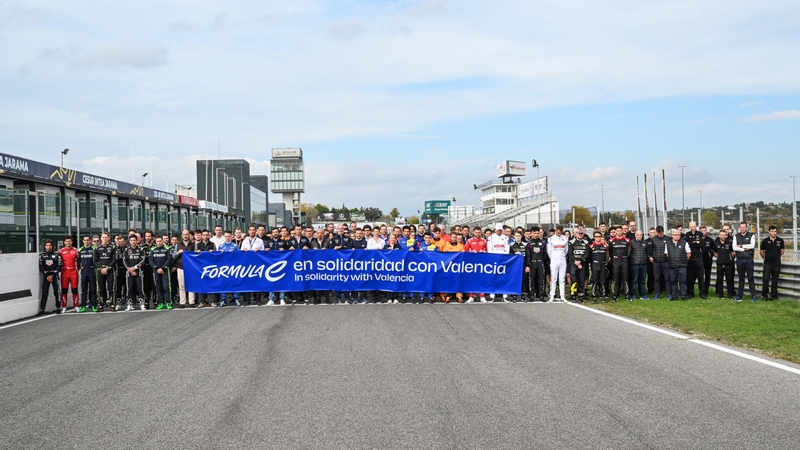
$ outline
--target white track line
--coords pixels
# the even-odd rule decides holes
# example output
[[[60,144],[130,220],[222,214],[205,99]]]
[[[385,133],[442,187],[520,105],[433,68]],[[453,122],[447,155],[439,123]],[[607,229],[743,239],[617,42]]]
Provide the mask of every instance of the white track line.
[[[754,356],[713,343],[694,338],[691,336],[677,333],[639,322],[607,312],[582,305],[570,303],[570,305],[584,309],[592,312],[601,315],[625,322],[637,326],[653,331],[690,342],[698,344],[733,355],[796,374],[800,376],[800,369],[781,364],[770,360]]]
[[[18,322],[3,326],[0,326],[0,330],[20,325],[25,324],[36,321],[45,319],[56,316],[56,314],[50,314],[44,316],[33,318],[31,319]]]

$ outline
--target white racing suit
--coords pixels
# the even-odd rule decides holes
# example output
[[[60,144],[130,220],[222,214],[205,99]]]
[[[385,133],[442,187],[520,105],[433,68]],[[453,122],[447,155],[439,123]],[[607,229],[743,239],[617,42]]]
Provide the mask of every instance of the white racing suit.
[[[566,258],[568,246],[568,238],[564,235],[552,235],[547,242],[547,253],[550,259],[550,296],[551,300],[555,295],[556,285],[558,283],[560,296],[563,300],[566,294],[565,287],[565,279],[567,268],[567,263]]]

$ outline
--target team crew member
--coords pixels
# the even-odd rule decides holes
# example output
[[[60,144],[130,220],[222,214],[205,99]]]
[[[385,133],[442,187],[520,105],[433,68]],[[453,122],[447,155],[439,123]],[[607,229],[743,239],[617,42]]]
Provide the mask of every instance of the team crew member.
[[[464,252],[465,248],[461,241],[461,235],[458,233],[451,232],[450,237],[450,241],[443,246],[442,251],[444,252],[457,253]],[[459,303],[463,303],[463,293],[458,292],[455,293],[455,297]],[[444,301],[446,303],[450,303],[453,294],[449,293],[445,294]]]
[[[195,252],[200,253],[206,251],[212,252],[217,250],[216,248],[210,240],[210,232],[207,230],[201,230],[201,240],[199,243],[195,242]],[[217,306],[215,299],[215,294],[197,294],[197,308],[202,308],[209,304],[209,298],[211,301],[212,306]]]
[[[739,275],[739,279],[738,292],[735,301],[741,301],[743,295],[745,278],[747,278],[753,303],[757,301],[754,279],[754,258],[755,238],[753,234],[749,232],[748,227],[746,222],[741,222],[739,228],[740,232],[735,234],[732,242],[734,251],[736,256],[736,270]]]
[[[280,234],[277,240],[274,240],[274,250],[281,251],[288,251],[294,249],[292,239],[289,235],[288,227],[280,227]],[[279,304],[282,306],[286,305],[285,300],[285,291],[279,292],[278,293]],[[269,292],[269,298],[268,305],[272,307],[275,303],[275,292]]]
[[[50,287],[52,286],[56,312],[58,315],[61,311],[59,304],[58,276],[61,272],[62,267],[61,260],[59,253],[53,251],[53,244],[51,240],[47,239],[44,244],[44,252],[39,254],[39,270],[42,275],[41,294],[40,301],[39,316],[45,313]]]
[[[142,247],[138,245],[138,238],[134,235],[129,237],[129,245],[125,251],[124,263],[127,273],[127,279],[128,303],[126,311],[132,311],[134,303],[139,302],[141,310],[145,310],[143,286],[143,274],[142,268],[147,257],[147,251]]]
[[[178,271],[177,265],[175,259],[175,251],[180,241],[178,237],[174,235],[170,237],[171,246],[170,244],[171,260],[170,277],[171,299],[172,305],[179,304],[179,286],[177,270]]]
[[[115,246],[110,243],[110,234],[104,231],[101,235],[101,244],[95,250],[93,254],[94,264],[97,271],[97,280],[99,303],[99,310],[101,311],[105,308],[111,308],[110,298],[114,290],[114,280],[116,264],[116,251]]]
[[[494,254],[509,254],[510,246],[508,236],[504,234],[504,230],[503,225],[498,223],[495,227],[495,233],[490,236],[487,240],[487,252]],[[494,302],[495,293],[490,294],[491,302]],[[507,295],[503,293],[503,302],[507,301]]]
[[[90,236],[83,236],[83,246],[78,249],[81,287],[81,305],[77,312],[82,313],[87,311],[87,307],[90,307],[93,312],[97,312],[97,286],[94,262],[94,248],[91,244],[91,240]]]
[[[144,242],[139,241],[140,246],[145,250],[147,257],[144,265],[142,269],[143,273],[143,282],[145,298],[144,304],[145,308],[149,308],[150,302],[152,300],[155,306],[156,299],[155,298],[155,289],[153,273],[153,269],[149,263],[149,251],[155,246],[154,233],[148,229],[144,234]]]
[[[71,288],[73,308],[77,310],[79,306],[78,291],[78,252],[73,246],[73,238],[68,236],[64,238],[64,247],[58,251],[62,263],[61,282],[61,301],[62,313],[66,313],[67,307],[67,296],[68,288]]]
[[[670,282],[669,261],[666,255],[665,248],[669,237],[665,236],[663,226],[659,225],[656,228],[656,235],[649,239],[648,256],[653,266],[654,282],[654,299],[658,300],[662,292],[670,292],[669,284]]]
[[[185,308],[188,299],[190,307],[194,307],[195,303],[195,294],[191,292],[187,292],[186,289],[183,264],[183,253],[193,253],[195,243],[190,238],[190,234],[189,230],[183,230],[181,236],[182,240],[173,248],[173,256],[177,269],[177,273],[179,288],[179,308]]]
[[[669,300],[688,299],[686,276],[688,261],[691,257],[691,247],[683,238],[681,231],[677,229],[671,229],[672,239],[666,243],[665,254],[669,258],[670,276],[670,292],[668,298]],[[680,283],[680,291],[678,291],[678,283]]]
[[[149,264],[153,272],[157,303],[156,310],[168,309],[172,309],[172,305],[169,299],[170,292],[169,289],[170,267],[172,263],[171,256],[169,248],[165,246],[162,237],[155,237],[155,245],[149,252]]]
[[[523,240],[523,236],[521,231],[516,231],[514,235],[514,242],[509,246],[509,250],[510,254],[514,254],[519,255],[524,260],[526,253],[527,247],[527,243]],[[521,292],[522,296],[512,295],[511,302],[516,303],[520,301],[528,302],[524,295],[526,280],[523,271],[523,276],[520,281],[522,282]]]
[[[331,245],[334,250],[347,250],[352,248],[352,241],[346,232],[346,227],[342,224],[337,224],[337,233],[331,240]],[[349,295],[347,291],[335,291],[335,297],[334,304],[349,304],[350,302],[348,297]]]
[[[692,253],[691,258],[688,263],[687,272],[687,293],[690,298],[694,297],[694,290],[695,280],[697,281],[700,298],[703,299],[707,298],[707,293],[703,290],[705,285],[703,261],[703,254],[704,246],[703,235],[698,231],[696,222],[690,222],[689,226],[690,231],[685,234],[684,238],[690,246]]]
[[[557,225],[554,235],[550,236],[547,241],[546,252],[550,259],[550,272],[551,276],[550,285],[550,294],[548,303],[554,302],[557,282],[559,289],[561,302],[566,302],[565,281],[566,270],[567,268],[566,255],[568,248],[568,241],[567,237],[563,235],[563,226]]]
[[[423,235],[424,243],[420,246],[419,251],[424,252],[439,252],[439,249],[436,244],[433,240],[433,237],[430,231],[425,231]],[[426,292],[421,294],[420,304],[421,303],[433,304],[433,300],[428,292]],[[412,303],[416,303],[416,298],[412,299]]]
[[[313,234],[313,228],[309,228],[308,230],[303,230],[302,226],[296,225],[294,229],[294,235],[291,239],[292,244],[291,245],[294,250],[302,251],[310,249],[312,234],[308,234],[310,229]],[[304,305],[310,305],[309,299],[313,294],[310,292],[301,291],[291,293],[292,299],[292,305],[296,305],[298,300],[304,301]]]
[[[648,254],[647,243],[643,238],[643,233],[641,229],[634,232],[634,240],[630,242],[631,246],[630,264],[632,275],[631,295],[633,299],[640,298],[644,300],[649,300],[646,294],[646,281]]]
[[[483,253],[487,252],[487,242],[482,236],[481,227],[477,226],[473,230],[473,237],[467,240],[464,246],[465,252],[479,253]],[[465,303],[472,303],[475,298],[475,293],[470,293]],[[481,293],[479,296],[482,303],[486,303],[485,296]]]
[[[224,241],[222,244],[217,247],[217,250],[221,252],[233,252],[240,251],[239,247],[233,240],[233,236],[230,230],[226,230],[223,237]],[[229,294],[223,293],[220,294],[221,300],[218,307],[226,307],[227,295]],[[239,299],[239,293],[235,292],[232,295],[235,302],[236,306],[241,306]]]
[[[125,251],[127,247],[127,243],[125,237],[121,234],[116,236],[115,241],[116,245],[115,250],[116,271],[115,276],[115,290],[114,301],[116,305],[110,309],[112,311],[120,310],[127,299],[127,270],[125,269],[124,262]]]
[[[591,273],[593,289],[593,302],[597,303],[597,294],[599,294],[604,303],[606,300],[606,284],[607,266],[609,262],[609,248],[603,237],[603,234],[599,231],[594,231],[594,240],[589,246],[588,252],[591,263]]]
[[[240,249],[243,251],[263,251],[268,249],[267,244],[264,240],[257,236],[256,227],[252,225],[248,227],[248,236],[241,241]],[[258,306],[261,306],[261,301],[262,293],[254,293],[246,292],[243,299],[246,305],[250,305],[254,300]],[[269,244],[269,249],[273,248],[273,244]],[[270,293],[263,293],[268,297]]]
[[[728,297],[733,300],[735,296],[734,287],[734,266],[733,259],[735,255],[732,249],[732,245],[726,230],[721,230],[718,237],[714,242],[714,255],[717,259],[717,264],[716,287],[717,298],[722,299],[725,291],[723,287],[723,278],[726,284]]]
[[[781,264],[781,256],[784,254],[785,248],[784,240],[777,236],[777,227],[771,224],[768,229],[769,236],[762,240],[760,247],[760,254],[764,262],[763,270],[762,289],[762,296],[764,300],[777,300],[777,287]]]
[[[568,265],[570,269],[570,279],[571,283],[576,283],[577,299],[577,303],[583,303],[584,299],[586,283],[588,275],[588,250],[590,241],[583,236],[585,231],[581,225],[575,229],[575,236],[570,240],[568,250]]]
[[[707,226],[702,226],[699,228],[702,235],[703,251],[704,284],[702,286],[702,290],[707,296],[709,292],[710,284],[711,272],[713,264],[714,244],[714,240],[707,233]]]
[[[544,260],[545,244],[541,237],[541,229],[533,226],[530,240],[526,249],[525,267],[525,271],[529,276],[529,295],[531,300],[538,299],[543,302],[545,298],[545,279]]]
[[[630,254],[631,247],[630,242],[624,235],[622,226],[615,228],[616,235],[609,243],[609,248],[611,257],[612,275],[613,283],[612,302],[617,302],[621,289],[627,285],[628,277],[628,258]],[[630,301],[629,292],[625,292],[625,298]]]

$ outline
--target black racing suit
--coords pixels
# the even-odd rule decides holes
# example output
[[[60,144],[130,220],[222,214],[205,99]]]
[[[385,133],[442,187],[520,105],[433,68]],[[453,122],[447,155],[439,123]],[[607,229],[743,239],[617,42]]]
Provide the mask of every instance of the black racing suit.
[[[613,296],[615,301],[618,297],[624,282],[627,286],[628,276],[628,259],[630,252],[630,241],[624,237],[615,237],[609,243],[611,258],[613,286]]]
[[[341,234],[337,234],[332,237],[331,242],[331,249],[339,247],[339,250],[344,250],[353,248],[352,245],[352,239],[347,235]],[[336,302],[340,301],[349,302],[349,291],[335,291],[335,298]]]
[[[689,245],[691,250],[691,254],[688,262],[686,283],[687,289],[687,294],[690,298],[694,296],[694,291],[695,281],[697,281],[699,294],[701,298],[705,298],[708,293],[704,291],[705,283],[704,269],[703,262],[704,244],[702,235],[699,231],[691,232],[685,233],[684,238]]]
[[[526,253],[527,246],[527,242],[515,241],[509,248],[510,254],[520,254],[524,261]],[[525,285],[526,279],[524,271],[523,276],[520,281],[522,285],[521,290],[521,297],[525,295]],[[516,299],[520,296],[515,296],[512,298]]]
[[[56,304],[56,311],[60,313],[60,302],[59,295],[60,291],[59,280],[59,276],[62,267],[60,255],[56,252],[44,252],[39,254],[39,270],[42,275],[41,294],[39,311],[44,312],[46,308],[50,285],[52,286]],[[52,281],[47,280],[47,276],[52,276]]]
[[[530,286],[529,290],[531,299],[539,298],[544,300],[545,294],[545,267],[544,263],[545,251],[545,242],[541,239],[533,239],[528,242],[525,255],[525,264],[529,269],[529,280]]]
[[[588,258],[591,262],[591,278],[595,293],[599,294],[602,298],[606,298],[606,282],[607,266],[609,259],[609,253],[607,244],[600,242],[593,241],[588,248]]]
[[[78,253],[80,275],[81,297],[81,307],[91,306],[94,307],[97,303],[97,285],[94,261],[94,248],[93,246],[79,248]]]
[[[147,257],[147,251],[144,247],[138,246],[136,247],[126,247],[124,254],[124,266],[126,270],[126,282],[128,297],[128,303],[132,305],[138,301],[144,302],[143,281],[143,273],[142,269]],[[134,269],[134,273],[130,273],[130,269]]]
[[[577,283],[577,301],[583,304],[583,299],[585,292],[586,281],[588,276],[589,270],[587,263],[587,255],[590,242],[586,237],[581,238],[575,237],[569,241],[567,256],[571,283]],[[579,269],[576,263],[580,263],[581,267]]]
[[[127,297],[127,273],[124,262],[125,252],[128,247],[124,245],[122,246],[115,246],[115,252],[116,270],[115,281],[114,300],[116,304],[124,304]]]
[[[170,293],[170,278],[171,252],[169,248],[162,246],[161,247],[155,246],[149,252],[149,264],[152,269],[155,288],[157,296],[157,304],[166,305],[168,301],[171,302]],[[157,273],[160,268],[163,273]]]
[[[149,262],[149,251],[156,245],[153,243],[147,243],[146,241],[139,246],[143,247],[146,253],[146,258],[145,263],[142,268],[143,276],[143,289],[145,301],[145,306],[149,308],[149,304],[152,299],[155,304],[155,290],[153,273],[153,269]]]
[[[110,297],[114,291],[114,284],[116,265],[116,247],[112,243],[107,245],[101,245],[96,248],[94,252],[94,263],[97,273],[98,296],[101,304],[108,306]],[[106,269],[106,274],[102,274],[102,269]]]
[[[294,237],[290,239],[291,245],[297,250],[311,249],[311,241],[305,236],[301,236],[299,237]],[[311,300],[314,295],[313,291],[300,291],[291,293],[291,298],[296,301]]]

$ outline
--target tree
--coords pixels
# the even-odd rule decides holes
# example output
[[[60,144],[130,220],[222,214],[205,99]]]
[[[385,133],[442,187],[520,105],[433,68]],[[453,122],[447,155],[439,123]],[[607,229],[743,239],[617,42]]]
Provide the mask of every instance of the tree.
[[[311,223],[319,214],[319,212],[313,204],[309,203],[301,203],[300,211],[306,213],[306,222]]]
[[[350,213],[358,213],[362,211],[359,208],[355,207],[349,210]],[[363,207],[362,208],[363,210]]]
[[[393,220],[396,220],[400,215],[399,210],[395,207],[394,207],[389,214]]]
[[[717,229],[721,229],[721,219],[717,215],[715,211],[711,210],[707,210],[702,214],[702,218],[701,222],[703,225]]]
[[[327,205],[323,204],[316,204],[315,207],[317,210],[319,214],[323,214],[331,212],[330,208]]]
[[[419,218],[415,215],[412,215],[408,220],[408,224],[416,225],[420,223],[420,222]]]
[[[363,209],[363,213],[366,220],[371,222],[379,219],[383,214],[381,210],[375,207],[368,207]]]
[[[567,214],[565,220],[568,223],[572,223],[583,224],[584,226],[588,226],[593,227],[594,223],[594,219],[591,214],[588,208],[580,206],[573,205]],[[573,208],[575,212],[575,219],[573,219],[572,214]]]

